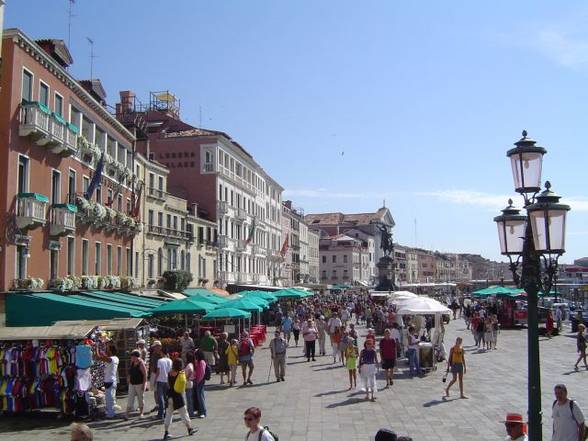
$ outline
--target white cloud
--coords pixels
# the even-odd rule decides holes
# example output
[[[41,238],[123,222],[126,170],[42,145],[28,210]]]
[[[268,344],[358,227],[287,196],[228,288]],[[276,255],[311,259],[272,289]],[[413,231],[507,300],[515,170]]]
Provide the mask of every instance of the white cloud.
[[[528,42],[547,57],[559,64],[566,67],[574,67],[588,65],[588,36],[584,33],[578,33],[552,28],[540,30],[536,33],[533,39]]]
[[[466,205],[482,207],[495,210],[499,210],[505,207],[509,198],[513,199],[514,205],[520,208],[522,200],[518,195],[502,195],[466,190],[452,189],[454,190],[443,190],[435,192],[429,192],[417,193],[418,196],[429,197],[442,201],[460,205]],[[580,212],[588,212],[588,199],[584,197],[571,197],[569,198],[562,198],[561,202],[570,205],[573,211]]]

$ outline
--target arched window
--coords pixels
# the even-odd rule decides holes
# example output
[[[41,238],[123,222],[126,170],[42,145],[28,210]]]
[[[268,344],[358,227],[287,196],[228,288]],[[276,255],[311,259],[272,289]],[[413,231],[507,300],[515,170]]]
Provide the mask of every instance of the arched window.
[[[191,273],[191,256],[190,252],[187,252],[186,255],[186,271]]]

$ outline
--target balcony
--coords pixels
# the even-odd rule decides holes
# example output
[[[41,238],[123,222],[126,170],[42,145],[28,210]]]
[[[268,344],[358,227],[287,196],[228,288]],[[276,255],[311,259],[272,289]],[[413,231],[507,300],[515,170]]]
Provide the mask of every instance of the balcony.
[[[163,227],[150,224],[147,227],[147,233],[154,235],[162,236],[170,240],[170,242],[186,241],[191,242],[194,240],[192,231],[181,230]]]
[[[203,167],[203,171],[207,173],[210,173],[215,171],[214,169],[215,164],[211,162],[209,163],[204,163]]]
[[[148,187],[147,190],[146,195],[151,198],[161,201],[165,201],[167,193],[161,189],[159,189],[152,187]]]
[[[20,115],[19,136],[29,136],[39,145],[45,145],[51,138],[50,128],[51,120],[51,113],[48,107],[38,102],[29,102],[21,104]]]
[[[239,221],[246,221],[247,219],[247,213],[245,209],[243,208],[239,208],[237,209],[236,210],[236,219]]]
[[[228,205],[226,201],[217,201],[217,216],[220,217],[224,216],[227,214],[228,210]]]
[[[228,236],[224,235],[219,235],[218,238],[218,245],[219,249],[227,249],[229,246],[229,240]]]
[[[77,207],[72,204],[56,204],[52,206],[50,226],[50,236],[61,236],[76,232],[75,231],[76,227],[75,223],[76,219]]]
[[[238,240],[236,244],[236,248],[237,252],[242,252],[246,251],[247,247],[247,242],[244,240]]]
[[[260,278],[259,274],[252,274],[251,277],[251,281],[254,283],[258,283]]]
[[[47,197],[41,194],[35,193],[19,193],[17,196],[17,201],[16,224],[19,229],[34,227],[38,225],[44,225],[46,221],[46,207],[49,201]]]
[[[58,115],[54,115],[54,119],[51,125],[51,129],[53,140],[59,140],[51,150],[52,152],[66,156],[75,155],[78,150],[77,141],[79,128],[74,125],[66,122]]]

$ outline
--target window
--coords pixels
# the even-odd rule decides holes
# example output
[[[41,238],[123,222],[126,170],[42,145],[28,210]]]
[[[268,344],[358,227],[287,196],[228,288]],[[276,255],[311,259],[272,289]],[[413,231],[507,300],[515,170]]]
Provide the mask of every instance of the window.
[[[56,93],[55,95],[54,110],[54,111],[57,115],[62,116],[63,114],[63,99],[60,95]]]
[[[22,83],[22,89],[21,93],[23,101],[33,101],[33,74],[26,70],[23,70]]]
[[[29,180],[29,160],[26,156],[19,155],[18,170],[18,192],[21,193],[28,192],[29,184],[28,186]]]
[[[139,266],[139,253],[137,250],[135,253],[135,264],[133,268],[131,269],[134,271],[131,271],[133,277],[137,277],[138,270]]]
[[[112,274],[113,263],[112,246],[111,244],[107,244],[107,274],[110,275]]]
[[[170,270],[174,269],[172,266],[172,250],[173,249],[169,248],[167,250],[167,269]]]
[[[190,259],[191,261],[191,256],[190,252],[187,252],[186,255],[186,270],[187,272],[191,272],[191,264]]]
[[[83,176],[83,190],[84,194],[87,193],[89,187],[90,181],[89,177],[85,176]]]
[[[172,228],[171,227],[171,214],[167,214],[167,222],[166,224],[168,229]]]
[[[126,151],[125,147],[119,144],[118,147],[118,162],[119,162],[126,166]]]
[[[39,102],[45,106],[49,106],[49,87],[46,83],[40,82],[39,97]]]
[[[348,263],[348,257],[347,255],[343,255],[343,263]]]
[[[75,171],[70,169],[69,171],[68,178],[68,194],[69,202],[72,203],[75,201],[76,187],[76,173]],[[87,192],[87,187],[83,190]],[[88,181],[88,187],[89,185],[89,179]],[[88,179],[87,176],[86,179]]]
[[[121,194],[119,192],[117,199],[117,208],[119,212],[122,212],[123,210],[123,198]]]
[[[126,273],[124,273],[128,276],[132,276],[132,254],[130,248],[126,248],[126,262],[127,260],[126,267]]]
[[[17,279],[23,279],[27,277],[27,262],[28,250],[25,246],[21,245],[17,245],[16,250],[16,262],[15,275]]]
[[[82,136],[87,139],[90,143],[94,143],[94,127],[93,122],[86,118],[87,117],[82,117]]]
[[[101,244],[97,241],[95,244],[95,275],[100,275],[101,269]]]
[[[118,246],[117,249],[117,254],[116,271],[116,275],[120,276],[122,273],[122,247]]]
[[[161,227],[163,226],[163,214],[162,212],[158,212],[158,226]]]
[[[163,186],[164,180],[163,182],[163,177],[159,176],[158,179],[158,189],[162,191],[164,190],[164,184]]]
[[[163,271],[163,253],[161,248],[159,248],[158,251],[158,276],[161,276]]]
[[[181,270],[185,270],[185,252],[183,249],[180,254],[180,266]]]
[[[72,106],[71,105],[70,112],[70,122],[75,125],[79,127],[81,126],[81,121],[82,115],[80,111],[76,108]]]
[[[153,278],[154,276],[154,255],[149,253],[147,261],[147,266],[148,278]]]
[[[149,226],[153,225],[154,217],[154,211],[150,209],[149,208],[148,215],[148,224]]]
[[[89,244],[88,240],[84,239],[82,239],[82,275],[88,275],[89,261]]]
[[[107,191],[107,201],[106,205],[110,206],[111,207],[114,201],[113,200],[113,190],[109,188]]]
[[[50,251],[50,279],[56,279],[58,275],[58,250],[52,249]]]
[[[154,188],[155,177],[153,173],[149,173],[149,187],[150,189]]]
[[[336,258],[337,256],[336,255],[332,255],[332,263],[336,263],[337,259]]]
[[[61,203],[60,196],[60,183],[61,173],[57,170],[52,170],[51,196],[51,203],[53,204],[57,204]]]
[[[101,186],[97,186],[95,191],[96,197],[96,202],[98,203],[102,203],[102,193]]]
[[[72,237],[68,237],[67,240],[67,275],[73,275],[75,272],[75,239]]]

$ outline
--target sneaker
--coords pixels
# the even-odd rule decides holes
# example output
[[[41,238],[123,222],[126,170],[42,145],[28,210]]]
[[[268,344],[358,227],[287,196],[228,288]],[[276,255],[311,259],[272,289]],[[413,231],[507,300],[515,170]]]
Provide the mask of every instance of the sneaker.
[[[206,415],[202,414],[201,414],[197,416],[197,418],[202,419],[206,418]]]
[[[164,441],[169,439],[171,438],[170,434],[166,431],[164,434],[163,438],[162,438]]]
[[[197,429],[193,428],[189,428],[188,431],[188,436],[190,436],[194,435],[197,431]]]
[[[285,378],[283,377],[282,376],[281,381],[285,381]],[[588,370],[588,367],[587,368]]]

